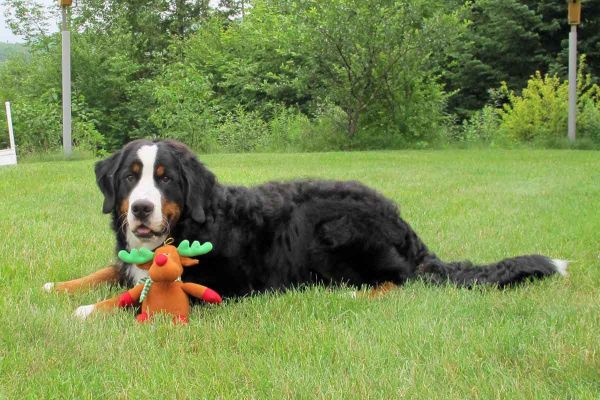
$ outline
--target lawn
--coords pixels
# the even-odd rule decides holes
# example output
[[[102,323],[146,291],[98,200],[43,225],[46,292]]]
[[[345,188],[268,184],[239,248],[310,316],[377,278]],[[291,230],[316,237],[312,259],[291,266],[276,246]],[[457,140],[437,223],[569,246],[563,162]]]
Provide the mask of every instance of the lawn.
[[[297,177],[356,179],[373,186],[400,204],[402,213],[433,251],[445,260],[471,259],[482,263],[517,254],[540,253],[573,261],[567,279],[557,277],[504,291],[488,288],[469,290],[413,282],[379,299],[350,298],[348,288],[311,287],[282,294],[261,295],[194,309],[188,327],[175,327],[165,318],[148,325],[137,325],[131,312],[124,311],[80,321],[71,316],[75,308],[118,293],[120,288],[101,288],[73,295],[47,294],[40,289],[44,282],[65,280],[87,274],[109,263],[113,256],[113,240],[108,216],[101,214],[102,196],[95,186],[92,161],[38,162],[0,169],[0,288],[0,398],[361,398],[460,399],[469,398],[546,399],[598,399],[600,395],[600,152],[548,151],[449,150],[306,154],[212,155],[201,157],[223,183],[248,184]]]

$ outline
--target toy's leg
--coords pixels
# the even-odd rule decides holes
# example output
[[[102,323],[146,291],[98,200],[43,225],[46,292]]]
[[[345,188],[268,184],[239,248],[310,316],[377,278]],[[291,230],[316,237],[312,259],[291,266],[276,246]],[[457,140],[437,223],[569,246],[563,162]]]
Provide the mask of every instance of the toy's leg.
[[[188,324],[189,321],[187,316],[183,315],[178,315],[174,317],[173,322],[175,324]]]
[[[48,292],[53,291],[71,293],[79,289],[90,288],[105,283],[113,283],[117,281],[119,274],[117,269],[113,266],[109,266],[84,277],[78,279],[62,282],[49,282],[43,285],[43,289]]]
[[[146,312],[142,312],[136,316],[136,320],[140,323],[143,323],[148,321],[149,319],[149,314]]]

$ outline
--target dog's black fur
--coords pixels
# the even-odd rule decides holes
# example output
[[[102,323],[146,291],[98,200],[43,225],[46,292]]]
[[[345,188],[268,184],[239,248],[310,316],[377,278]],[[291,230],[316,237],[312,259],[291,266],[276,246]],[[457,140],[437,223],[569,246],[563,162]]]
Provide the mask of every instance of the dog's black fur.
[[[538,278],[554,274],[557,267],[546,257],[536,255],[511,258],[486,266],[474,266],[467,262],[445,263],[429,250],[409,225],[400,216],[396,205],[377,192],[358,182],[344,182],[313,180],[269,183],[255,187],[227,186],[219,184],[214,175],[182,144],[172,141],[158,141],[158,156],[161,163],[170,171],[171,181],[159,188],[166,198],[180,207],[181,213],[177,221],[170,221],[169,234],[178,243],[183,239],[213,242],[214,250],[201,258],[200,266],[186,269],[183,279],[204,284],[225,296],[237,296],[269,290],[282,290],[299,285],[317,283],[321,284],[376,285],[389,281],[400,284],[418,276],[435,283],[450,282],[468,287],[476,283],[493,284],[501,287],[532,278]],[[125,166],[135,158],[136,151],[141,145],[154,143],[142,140],[130,143],[117,153],[96,165],[97,182],[105,198],[103,211],[112,213],[113,227],[117,236],[117,250],[127,248],[119,206],[131,188],[123,178]],[[123,273],[130,266],[122,265]]]

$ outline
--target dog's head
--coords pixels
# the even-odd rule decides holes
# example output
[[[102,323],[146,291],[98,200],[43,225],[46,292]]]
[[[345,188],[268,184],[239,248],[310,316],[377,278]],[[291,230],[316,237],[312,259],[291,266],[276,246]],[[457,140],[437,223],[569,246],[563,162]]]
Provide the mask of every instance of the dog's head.
[[[159,141],[135,140],[108,158],[97,163],[95,169],[97,183],[104,196],[103,213],[112,213],[116,221],[115,228],[122,230],[130,246],[154,248],[163,242],[181,218],[190,218],[201,224],[206,220],[205,212],[215,183],[215,176],[205,168],[185,145],[174,141]]]

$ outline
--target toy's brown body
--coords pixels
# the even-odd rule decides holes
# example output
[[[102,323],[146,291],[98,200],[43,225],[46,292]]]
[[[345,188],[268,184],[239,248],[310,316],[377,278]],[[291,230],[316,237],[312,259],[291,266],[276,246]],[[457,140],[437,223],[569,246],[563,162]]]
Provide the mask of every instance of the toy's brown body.
[[[175,322],[187,323],[190,309],[189,302],[189,295],[212,303],[221,303],[221,298],[217,293],[206,287],[198,284],[181,282],[179,279],[183,272],[183,267],[197,264],[198,260],[186,257],[180,256],[175,247],[170,245],[166,245],[154,250],[156,255],[151,263],[139,265],[140,268],[149,269],[149,277],[152,282],[141,305],[141,311],[137,318],[141,323],[147,320],[156,313],[166,313],[173,316]],[[121,295],[119,302],[120,306],[132,305],[141,299],[144,288],[144,283],[140,283],[130,290]]]
[[[142,303],[142,311],[147,312],[150,316],[154,313],[159,312],[163,312],[178,316],[189,316],[189,302],[187,293],[183,290],[181,282],[177,281],[173,282],[155,282],[150,292]]]

